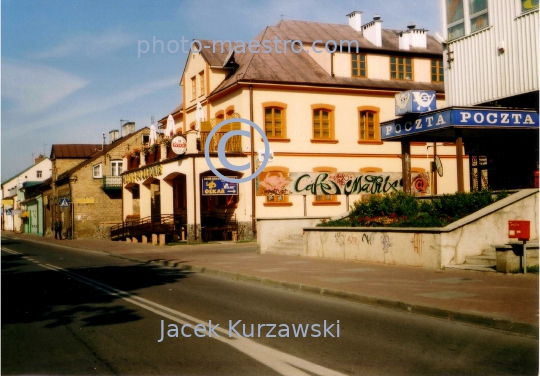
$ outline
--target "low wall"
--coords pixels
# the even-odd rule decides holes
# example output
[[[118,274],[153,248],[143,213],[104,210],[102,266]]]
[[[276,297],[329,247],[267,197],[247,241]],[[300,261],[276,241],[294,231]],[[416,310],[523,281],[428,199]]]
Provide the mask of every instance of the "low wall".
[[[364,261],[436,268],[454,264],[464,264],[466,256],[479,255],[494,244],[498,244],[508,242],[508,220],[531,220],[531,239],[538,239],[538,190],[528,189],[514,194],[443,228],[393,228],[371,227],[304,227],[304,256]]]
[[[280,218],[257,218],[257,238],[258,252],[263,253],[267,252],[269,247],[280,241],[286,240],[292,235],[303,235],[303,227],[309,227],[316,226],[323,219],[330,220],[330,216],[325,217],[302,217]]]
[[[304,256],[374,262],[379,263],[429,267],[434,268],[441,268],[440,237],[440,229],[401,228],[347,227],[320,227],[316,228],[305,228],[304,239]]]

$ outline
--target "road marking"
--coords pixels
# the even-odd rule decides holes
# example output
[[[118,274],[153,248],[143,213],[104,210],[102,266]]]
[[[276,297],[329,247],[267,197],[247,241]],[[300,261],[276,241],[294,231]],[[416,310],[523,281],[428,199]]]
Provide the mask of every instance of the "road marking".
[[[5,247],[2,247],[1,249],[6,252],[11,254],[18,255],[22,255],[22,253],[9,249]]]
[[[327,376],[345,376],[343,374],[280,351],[267,347],[247,338],[234,336],[232,339],[228,337],[229,334],[227,330],[220,328],[213,329],[227,336],[227,338],[221,337],[210,337],[233,347],[277,372],[283,375],[304,376],[314,375]],[[162,305],[146,299],[139,297],[70,271],[50,264],[40,264],[41,267],[65,274],[78,281],[108,294],[122,299],[182,325],[195,323],[204,325],[209,330],[208,323],[194,317]]]

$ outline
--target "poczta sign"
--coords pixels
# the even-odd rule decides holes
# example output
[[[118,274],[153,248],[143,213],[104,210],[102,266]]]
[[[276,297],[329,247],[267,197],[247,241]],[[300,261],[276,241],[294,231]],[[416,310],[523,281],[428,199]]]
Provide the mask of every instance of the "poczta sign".
[[[450,109],[445,111],[421,115],[415,119],[406,119],[387,124],[381,125],[381,139],[386,139],[407,134],[414,134],[452,126],[512,127],[539,127],[538,114],[533,112],[515,111],[479,110]]]

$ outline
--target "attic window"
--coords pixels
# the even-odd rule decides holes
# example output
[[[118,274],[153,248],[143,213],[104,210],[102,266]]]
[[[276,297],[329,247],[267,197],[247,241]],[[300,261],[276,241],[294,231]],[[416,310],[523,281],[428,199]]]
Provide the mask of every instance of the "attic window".
[[[102,164],[98,164],[93,166],[93,178],[102,178]]]
[[[143,146],[144,144],[148,144],[149,142],[149,135],[142,135],[142,142]]]

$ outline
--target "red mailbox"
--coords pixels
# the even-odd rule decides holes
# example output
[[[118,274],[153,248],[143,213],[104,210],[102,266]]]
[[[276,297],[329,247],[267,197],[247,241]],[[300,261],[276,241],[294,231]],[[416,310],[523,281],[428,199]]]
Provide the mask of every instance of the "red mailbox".
[[[516,238],[519,240],[526,241],[530,239],[530,221],[520,220],[516,220],[512,221],[508,222],[509,235],[508,233],[509,238]]]

